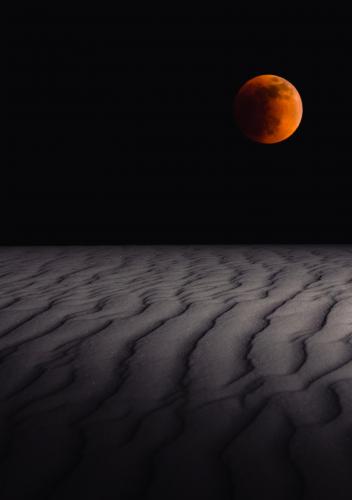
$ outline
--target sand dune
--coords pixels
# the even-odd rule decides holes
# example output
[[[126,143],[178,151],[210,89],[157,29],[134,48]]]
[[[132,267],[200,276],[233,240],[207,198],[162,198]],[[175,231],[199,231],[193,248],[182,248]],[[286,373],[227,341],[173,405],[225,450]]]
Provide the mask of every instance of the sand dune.
[[[213,500],[269,498],[273,500],[352,499],[352,248],[347,246],[169,247],[0,248],[0,351],[1,479],[2,499],[53,499],[192,499]]]

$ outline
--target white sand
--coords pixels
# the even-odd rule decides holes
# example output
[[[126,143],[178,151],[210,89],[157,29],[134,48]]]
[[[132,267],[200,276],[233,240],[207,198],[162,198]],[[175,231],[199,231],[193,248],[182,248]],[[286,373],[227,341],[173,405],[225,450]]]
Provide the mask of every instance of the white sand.
[[[194,247],[0,248],[0,428],[2,499],[95,499],[203,499],[339,500],[352,498],[352,247],[332,247],[215,247]]]

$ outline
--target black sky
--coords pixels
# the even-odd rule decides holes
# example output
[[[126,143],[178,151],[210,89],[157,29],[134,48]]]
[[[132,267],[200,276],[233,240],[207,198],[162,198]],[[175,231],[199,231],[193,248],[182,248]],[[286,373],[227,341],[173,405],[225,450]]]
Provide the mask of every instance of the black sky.
[[[107,12],[52,12],[30,9],[10,17],[9,42],[9,161],[4,180],[2,243],[174,243],[351,242],[351,174],[350,147],[352,126],[349,110],[351,24],[347,18],[252,15],[228,14],[177,15],[127,14]],[[233,120],[232,108],[235,92],[247,79],[262,73],[278,74],[291,81],[302,95],[304,111],[301,127],[289,140],[277,145],[257,145],[242,137]]]

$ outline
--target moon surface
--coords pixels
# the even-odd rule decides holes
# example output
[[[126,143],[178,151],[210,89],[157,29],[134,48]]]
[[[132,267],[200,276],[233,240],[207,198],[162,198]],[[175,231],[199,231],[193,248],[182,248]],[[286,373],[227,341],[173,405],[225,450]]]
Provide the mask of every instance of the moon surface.
[[[235,98],[235,118],[238,125],[241,130],[247,137],[256,142],[267,144],[277,143],[283,141],[292,135],[298,127],[301,121],[303,113],[303,104],[299,93],[295,87],[288,81],[281,77],[274,75],[260,75],[249,80],[241,87]]]

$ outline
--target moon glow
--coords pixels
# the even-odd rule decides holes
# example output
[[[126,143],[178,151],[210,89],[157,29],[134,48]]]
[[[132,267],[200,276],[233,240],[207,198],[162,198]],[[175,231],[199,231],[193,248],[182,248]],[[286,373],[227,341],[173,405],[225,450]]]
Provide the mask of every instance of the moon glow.
[[[235,118],[241,131],[249,138],[254,141],[266,144],[270,144],[283,141],[292,135],[298,127],[301,121],[303,113],[303,106],[301,98],[296,88],[288,81],[281,77],[274,75],[260,75],[249,80],[241,87],[235,98]]]

